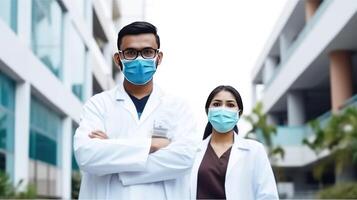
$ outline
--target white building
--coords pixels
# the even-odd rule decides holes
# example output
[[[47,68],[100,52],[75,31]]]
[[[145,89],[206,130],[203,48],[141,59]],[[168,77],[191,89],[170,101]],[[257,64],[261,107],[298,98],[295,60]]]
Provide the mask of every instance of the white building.
[[[253,96],[254,102],[261,101],[264,107],[264,112],[268,114],[269,121],[279,126],[277,136],[273,138],[273,143],[282,145],[286,154],[284,160],[278,160],[275,164],[277,168],[284,169],[284,178],[287,183],[282,184],[290,197],[299,195],[318,188],[318,182],[312,177],[312,168],[321,157],[327,156],[326,152],[321,154],[320,158],[316,158],[316,154],[301,143],[304,137],[313,137],[307,122],[314,119],[319,119],[322,123],[328,119],[332,113],[348,106],[357,106],[357,0],[289,0],[270,37],[263,51],[259,57],[252,73]],[[335,176],[332,168],[323,177],[323,183],[332,184],[343,180],[357,178],[351,171]]]
[[[56,197],[67,199],[71,198],[71,171],[78,169],[72,162],[72,136],[79,121],[82,104],[93,94],[109,89],[114,86],[118,76],[118,71],[112,60],[112,56],[117,50],[116,44],[117,34],[121,26],[135,20],[144,20],[143,12],[144,0],[128,1],[109,0],[0,0],[0,168],[8,173],[14,184],[24,180],[23,188],[28,182],[34,184],[37,188],[38,195],[45,198]]]

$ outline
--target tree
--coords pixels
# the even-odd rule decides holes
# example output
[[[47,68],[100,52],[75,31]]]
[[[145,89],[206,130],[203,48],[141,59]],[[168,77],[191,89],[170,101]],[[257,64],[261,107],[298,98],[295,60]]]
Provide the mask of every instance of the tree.
[[[262,134],[263,140],[265,140],[260,142],[262,142],[267,146],[268,150],[268,155],[270,159],[276,155],[280,155],[282,159],[283,157],[284,159],[285,153],[282,147],[278,145],[275,146],[272,142],[272,136],[277,134],[277,129],[275,125],[271,124],[269,124],[267,119],[267,115],[263,113],[263,104],[260,102],[258,102],[253,109],[251,114],[247,116],[244,116],[244,119],[248,121],[252,126],[252,129],[247,133],[246,138],[257,138],[257,134]]]
[[[314,177],[320,181],[323,174],[326,168],[329,163],[334,162],[335,164],[335,173],[340,174],[343,170],[346,167],[357,163],[357,107],[350,107],[338,113],[332,115],[326,125],[322,126],[318,120],[314,120],[308,123],[315,134],[315,137],[311,139],[305,138],[302,143],[306,145],[311,149],[318,155],[323,151],[328,150],[330,153],[329,159],[319,163],[313,170]]]

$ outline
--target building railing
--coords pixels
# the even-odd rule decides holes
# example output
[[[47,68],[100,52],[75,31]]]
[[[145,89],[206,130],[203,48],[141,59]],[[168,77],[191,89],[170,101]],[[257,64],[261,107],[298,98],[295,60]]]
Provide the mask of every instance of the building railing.
[[[342,107],[343,108],[349,107],[352,106],[357,106],[357,94],[355,94],[355,95],[351,97],[351,98],[346,101]]]
[[[300,126],[277,126],[277,134],[272,136],[272,141],[273,145],[290,146],[297,146],[302,145],[302,142],[304,138],[309,138],[314,136],[314,133],[308,123],[307,124]],[[316,120],[318,120],[321,127],[325,127],[331,118],[332,114],[332,111],[328,111],[316,118]],[[343,110],[352,106],[357,106],[357,94],[347,100],[342,109]],[[262,141],[264,144],[264,141],[261,134],[258,134],[258,140]]]
[[[272,137],[272,141],[273,145],[290,146],[298,146],[302,144],[302,140],[306,137],[307,130],[306,132],[307,127],[305,126],[278,126],[277,129],[277,134]]]
[[[276,68],[273,75],[270,78],[265,85],[264,90],[267,90],[270,86],[276,76],[280,73],[281,69],[285,66],[287,62],[294,53],[298,47],[302,44],[306,37],[320,19],[321,17],[325,12],[333,0],[326,0],[322,1],[319,7],[316,11],[312,18],[308,21],[302,30],[298,35],[295,41],[292,42],[291,46],[287,49],[286,56],[284,57]]]

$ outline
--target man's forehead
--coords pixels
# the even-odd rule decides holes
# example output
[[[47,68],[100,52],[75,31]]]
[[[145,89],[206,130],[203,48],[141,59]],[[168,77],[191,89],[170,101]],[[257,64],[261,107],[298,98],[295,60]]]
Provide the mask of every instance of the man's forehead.
[[[144,33],[146,34],[128,35],[127,35],[122,38],[121,45],[123,47],[127,47],[129,46],[135,48],[135,46],[141,47],[144,45],[148,45],[151,47],[157,47],[155,35],[150,33]]]

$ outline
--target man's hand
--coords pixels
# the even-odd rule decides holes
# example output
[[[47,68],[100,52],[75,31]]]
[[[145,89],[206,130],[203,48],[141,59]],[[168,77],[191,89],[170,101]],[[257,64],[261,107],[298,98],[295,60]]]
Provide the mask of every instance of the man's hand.
[[[155,138],[153,137],[151,141],[150,153],[153,153],[160,149],[165,147],[169,145],[170,144],[170,140],[166,138]]]
[[[92,131],[88,136],[92,139],[96,138],[99,139],[108,139],[108,137],[104,132],[99,130],[94,130],[96,131]]]

